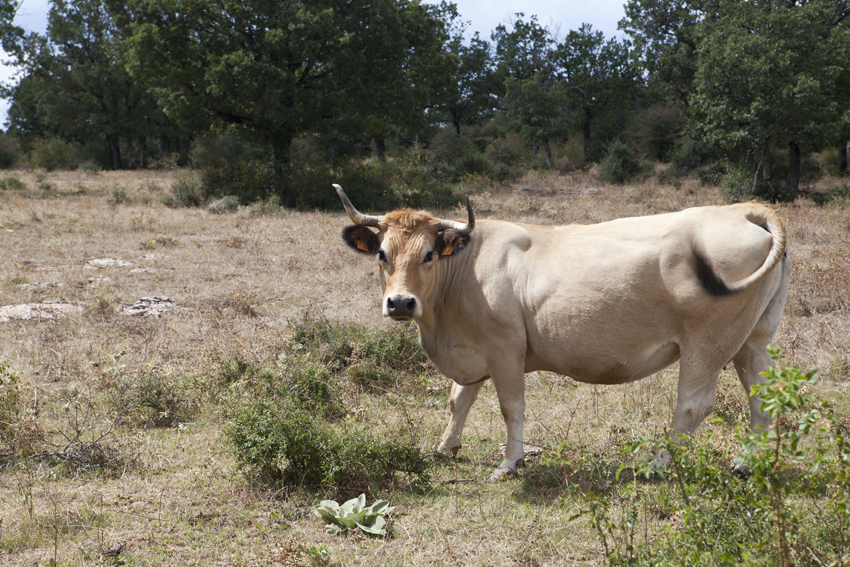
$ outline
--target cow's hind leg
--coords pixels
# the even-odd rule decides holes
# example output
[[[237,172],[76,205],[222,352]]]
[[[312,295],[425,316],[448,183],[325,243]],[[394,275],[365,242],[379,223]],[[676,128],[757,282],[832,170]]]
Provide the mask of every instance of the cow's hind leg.
[[[750,429],[767,428],[771,425],[771,418],[767,413],[760,410],[761,400],[756,396],[750,395],[752,386],[765,380],[760,374],[767,366],[773,364],[766,350],[768,341],[754,341],[743,346],[733,359],[738,376],[744,390],[749,398],[750,416]]]
[[[476,399],[485,380],[474,384],[463,386],[456,383],[452,384],[449,406],[451,416],[447,427],[442,437],[438,450],[440,452],[456,455],[462,446],[462,432],[471,407]]]
[[[751,429],[770,427],[771,419],[768,414],[760,411],[760,400],[755,396],[750,395],[751,389],[754,384],[761,383],[765,379],[760,375],[768,366],[773,364],[766,350],[773,338],[783,315],[787,291],[788,269],[787,260],[783,263],[783,274],[785,285],[781,285],[762,315],[752,332],[732,360],[745,393],[749,397],[750,415],[750,425]]]
[[[680,362],[680,368],[676,406],[670,426],[672,440],[677,443],[681,442],[683,437],[692,434],[702,422],[714,410],[717,384],[723,363],[700,356],[687,355],[685,351]],[[666,450],[657,453],[650,463],[651,466],[663,467],[669,459],[669,455]]]

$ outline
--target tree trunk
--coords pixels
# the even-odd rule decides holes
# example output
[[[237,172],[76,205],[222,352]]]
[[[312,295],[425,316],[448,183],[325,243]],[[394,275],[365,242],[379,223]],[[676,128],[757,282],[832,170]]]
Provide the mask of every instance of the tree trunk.
[[[840,175],[845,175],[848,170],[848,157],[847,144],[844,140],[838,145],[838,150],[839,162],[838,167]]]
[[[589,161],[590,159],[591,129],[590,131],[591,116],[588,110],[586,113],[585,119],[582,130],[583,130],[584,144],[584,157],[585,161]]]
[[[535,138],[532,141],[532,147],[533,155],[536,156],[538,152],[538,140],[539,139]]]
[[[280,205],[290,208],[297,206],[298,196],[291,182],[290,159],[290,149],[293,137],[287,132],[283,132],[271,142],[273,178],[271,185],[259,190],[257,196],[261,199],[268,199],[277,195],[280,199]]]
[[[339,139],[335,137],[331,137],[330,144],[331,148],[330,151],[330,155],[331,161],[335,161],[339,156]]]
[[[761,157],[755,173],[752,188],[752,196],[758,196],[761,192],[762,183],[767,189],[767,195],[772,202],[776,202],[776,193],[770,181],[770,160],[769,137],[765,137]]]
[[[375,144],[376,152],[376,156],[382,161],[386,160],[385,155],[386,150],[384,137],[380,135],[376,135],[373,139]]]
[[[146,138],[140,138],[140,168],[146,169],[148,165],[147,154],[147,142]]]
[[[461,131],[460,124],[461,116],[454,111],[451,112],[452,120],[452,124],[454,129],[455,135],[456,140],[460,140],[461,136]]]
[[[541,140],[546,153],[546,163],[547,167],[552,168],[551,151],[548,139],[545,138]]]
[[[786,188],[795,191],[797,190],[799,186],[801,167],[801,158],[799,146],[795,141],[789,141],[789,170],[786,179]]]
[[[170,153],[170,147],[169,140],[167,136],[159,136],[159,144],[160,148],[161,158],[167,157]]]
[[[121,157],[118,137],[114,135],[107,135],[106,138],[112,160],[112,166],[113,170],[117,170],[121,169]]]
[[[127,141],[127,157],[128,169],[135,169],[135,151],[134,142],[131,136]]]

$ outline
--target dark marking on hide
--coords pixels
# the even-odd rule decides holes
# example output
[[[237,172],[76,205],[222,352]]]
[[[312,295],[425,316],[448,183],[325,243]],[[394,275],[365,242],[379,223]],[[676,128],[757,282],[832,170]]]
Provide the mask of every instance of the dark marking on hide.
[[[736,293],[730,289],[717,274],[710,263],[699,250],[694,250],[695,266],[697,277],[705,290],[711,295],[719,297],[731,295]]]
[[[437,235],[435,243],[435,251],[444,256],[453,254],[463,249],[470,240],[470,236],[467,232],[453,229],[448,229]]]
[[[342,233],[342,238],[348,246],[359,252],[366,254],[374,254],[378,251],[380,244],[376,234],[367,227],[355,225],[352,225],[345,228]]]
[[[767,223],[762,223],[757,226],[759,226],[769,233],[771,233],[771,231]]]

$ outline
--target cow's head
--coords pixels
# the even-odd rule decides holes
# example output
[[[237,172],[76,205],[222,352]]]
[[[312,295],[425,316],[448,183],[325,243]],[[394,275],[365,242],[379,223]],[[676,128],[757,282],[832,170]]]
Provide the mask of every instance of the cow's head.
[[[383,314],[396,320],[407,320],[421,317],[423,313],[423,303],[431,294],[435,286],[438,263],[447,257],[459,253],[467,243],[474,226],[474,216],[467,196],[468,223],[437,219],[424,212],[408,210],[395,211],[379,217],[361,214],[353,206],[341,187],[335,184],[335,188],[350,218],[355,224],[344,229],[342,235],[345,242],[359,252],[375,256],[379,266],[379,275],[383,291]]]

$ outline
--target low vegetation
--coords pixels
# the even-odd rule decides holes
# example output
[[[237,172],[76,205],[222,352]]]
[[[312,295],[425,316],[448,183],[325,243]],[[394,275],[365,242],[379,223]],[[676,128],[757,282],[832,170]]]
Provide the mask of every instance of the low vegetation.
[[[502,460],[503,422],[494,390],[486,385],[469,417],[463,448],[455,459],[432,453],[445,426],[449,385],[419,351],[415,326],[383,321],[374,264],[346,250],[338,235],[348,221],[343,212],[293,211],[268,203],[239,203],[215,210],[162,204],[191,172],[52,172],[17,170],[7,173],[21,185],[0,189],[0,287],[5,305],[60,301],[81,308],[61,317],[0,321],[0,563],[12,565],[377,565],[546,565],[843,564],[850,556],[848,504],[850,338],[850,206],[842,180],[826,177],[812,183],[809,196],[776,206],[787,225],[793,272],[785,316],[775,339],[785,358],[762,392],[777,424],[766,432],[747,433],[748,405],[731,366],[721,374],[713,419],[680,447],[663,438],[676,399],[676,367],[637,383],[611,387],[586,385],[547,372],[528,374],[525,432],[532,452],[518,479],[489,484],[488,473]],[[727,202],[724,188],[687,177],[664,177],[664,168],[644,169],[636,181],[608,185],[597,166],[568,173],[531,168],[511,182],[471,175],[463,178],[478,218],[500,218],[540,224],[586,223]],[[346,502],[387,501],[396,509],[381,527],[388,535],[369,538],[357,527],[342,538],[328,533],[314,510],[325,502]],[[144,297],[168,297],[170,309],[157,315],[131,316],[123,309]],[[660,444],[671,453],[670,466],[646,479],[645,459]],[[466,214],[453,204],[435,213],[451,218]],[[690,148],[690,165],[699,164],[698,148]],[[378,203],[365,211],[384,212]]]

